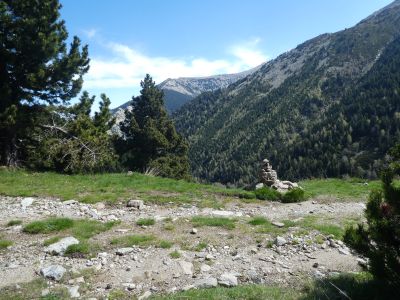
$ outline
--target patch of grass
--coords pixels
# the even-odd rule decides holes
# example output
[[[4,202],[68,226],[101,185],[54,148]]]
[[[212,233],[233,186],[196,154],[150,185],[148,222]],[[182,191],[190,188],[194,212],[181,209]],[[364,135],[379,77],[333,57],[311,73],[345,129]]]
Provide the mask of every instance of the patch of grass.
[[[163,240],[161,240],[158,245],[158,247],[164,249],[168,249],[172,247],[173,245],[173,243],[169,241]]]
[[[193,226],[194,225],[198,227],[205,226],[218,227],[222,227],[228,229],[234,229],[236,220],[234,219],[222,217],[214,217],[200,216],[196,216],[191,219]]]
[[[1,239],[0,240],[0,250],[5,249],[13,244],[13,242],[9,240]]]
[[[249,222],[248,220],[248,224],[255,226],[260,225],[269,224],[270,222],[269,220],[264,217],[260,216],[255,216],[257,217],[253,217]]]
[[[290,190],[281,196],[281,202],[284,203],[293,203],[305,201],[306,199],[304,190],[299,188],[295,188],[295,189]]]
[[[140,218],[142,219],[138,219],[136,223],[139,226],[150,226],[155,224],[155,219],[153,218]]]
[[[263,188],[255,190],[254,192],[257,199],[261,200],[278,201],[281,199],[282,195],[274,189],[266,187],[263,187]]]
[[[103,223],[94,220],[76,219],[77,220],[66,218],[50,218],[48,219],[39,221],[35,221],[28,224],[23,228],[23,231],[30,234],[48,233],[57,232],[69,232],[74,236],[79,239],[88,239],[93,236],[102,232],[106,231],[110,229],[115,225],[119,223],[114,221]]]
[[[141,246],[145,246],[149,245],[153,243],[155,239],[155,237],[150,235],[130,235],[126,236],[115,238],[111,240],[111,244],[116,245],[127,247],[133,246],[136,245]]]
[[[193,289],[188,291],[175,293],[168,295],[162,295],[151,298],[153,300],[180,300],[184,299],[197,300],[206,300],[204,299],[221,300],[235,299],[246,300],[254,300],[258,299],[269,300],[292,300],[297,299],[302,295],[301,292],[287,287],[283,288],[274,286],[256,285],[243,285],[231,288],[225,288],[221,287],[206,289]]]
[[[336,238],[341,240],[343,236],[345,231],[345,226],[340,226],[340,225],[336,223],[332,223],[329,219],[316,216],[306,216],[301,220],[295,223],[298,226],[302,229],[306,230],[316,230],[320,232],[322,234],[328,236],[328,235],[332,235]]]
[[[68,246],[65,252],[65,255],[71,257],[80,258],[85,257],[91,252],[89,244],[85,242],[79,242],[81,243]]]
[[[19,225],[23,224],[22,223],[22,220],[11,220],[5,225],[8,227]]]
[[[174,251],[169,254],[171,258],[176,259],[180,258],[181,257],[181,253],[178,251],[176,250]]]
[[[109,203],[114,203],[118,201],[131,199],[133,194],[143,200],[161,204],[176,203],[191,203],[207,199],[212,195],[236,196],[244,191],[240,189],[228,189],[211,185],[201,184],[179,180],[157,177],[146,176],[139,173],[133,173],[130,177],[124,173],[84,175],[79,174],[75,175],[68,175],[49,172],[30,172],[23,170],[16,170],[0,169],[0,194],[12,196],[27,196],[56,197],[64,200],[75,199],[81,202],[90,203],[101,201]]]
[[[43,246],[48,246],[57,242],[62,238],[59,236],[55,236],[53,237],[52,237],[48,239],[47,239],[43,242]]]
[[[371,191],[381,188],[381,184],[378,180],[370,181],[362,179],[353,178],[347,179],[335,179],[318,179],[306,180],[299,182],[299,185],[303,187],[307,198],[319,196],[326,196],[333,197],[337,199],[346,200],[356,199],[357,200],[364,199],[366,200]]]
[[[256,199],[256,195],[255,192],[248,191],[244,191],[240,193],[238,193],[238,197],[241,199],[246,199],[250,200],[252,199]]]
[[[200,243],[196,245],[194,249],[194,251],[200,252],[201,251],[205,249],[208,245],[206,242],[198,242]]]
[[[311,283],[305,290],[304,296],[299,299],[303,300],[326,299],[341,299],[364,300],[387,299],[398,299],[399,294],[398,289],[394,286],[390,286],[387,282],[374,280],[371,274],[362,271],[361,273],[345,274],[316,281]]]
[[[169,224],[165,224],[163,227],[163,229],[169,231],[173,231],[175,228],[176,227],[172,224],[168,223]]]
[[[24,232],[32,234],[46,233],[57,232],[68,229],[73,227],[74,223],[75,222],[71,219],[67,218],[50,218],[45,220],[32,222],[26,225],[23,229]]]

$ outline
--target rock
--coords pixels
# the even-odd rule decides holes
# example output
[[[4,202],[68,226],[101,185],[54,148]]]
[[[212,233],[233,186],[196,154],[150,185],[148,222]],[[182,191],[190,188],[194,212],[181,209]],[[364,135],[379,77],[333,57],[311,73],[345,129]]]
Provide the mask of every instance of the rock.
[[[132,176],[133,174],[133,172],[132,171],[128,171],[127,174],[127,176]]]
[[[255,283],[256,284],[261,284],[263,281],[263,279],[261,275],[257,273],[257,271],[253,269],[248,271],[248,276],[251,282]]]
[[[200,268],[200,270],[203,274],[204,272],[208,272],[212,269],[211,268],[210,266],[206,264],[202,264]]]
[[[193,229],[189,232],[192,234],[197,234],[198,232],[199,231],[195,228],[191,228]]]
[[[195,286],[193,285],[187,285],[183,287],[182,290],[183,291],[187,291],[195,288]]]
[[[141,200],[129,200],[127,204],[127,207],[132,207],[140,210],[141,209],[143,208],[144,204],[145,203]]]
[[[214,259],[214,256],[210,254],[207,254],[205,257],[206,260],[210,260],[209,261]]]
[[[41,296],[44,297],[50,294],[50,290],[47,288],[41,291]]]
[[[27,198],[23,198],[21,201],[21,205],[23,209],[25,209],[31,205],[32,205],[35,199],[31,197],[25,197]]]
[[[263,183],[259,183],[255,185],[255,189],[257,190],[263,188],[264,186],[264,184]]]
[[[346,255],[350,255],[350,251],[346,248],[339,248],[338,250],[340,254]]]
[[[68,291],[71,298],[79,298],[80,296],[80,294],[78,290],[79,290],[79,286],[70,286],[72,287],[68,287]]]
[[[151,291],[147,291],[139,297],[138,296],[138,300],[144,300],[150,298],[152,294]]]
[[[129,291],[133,291],[136,287],[136,285],[132,283],[124,283],[123,286]]]
[[[214,210],[216,211],[211,211],[211,214],[215,216],[226,217],[233,216],[237,216],[239,217],[243,215],[243,213],[241,212],[226,211],[220,210]]]
[[[218,283],[217,279],[213,277],[211,277],[207,278],[201,279],[194,283],[195,287],[200,289],[203,288],[212,288],[217,286],[218,284]]]
[[[233,287],[238,285],[237,277],[234,274],[230,273],[223,273],[218,280],[218,284],[219,284],[226,287]]]
[[[63,267],[59,265],[50,265],[52,266],[45,267],[41,269],[40,270],[40,274],[46,278],[58,281],[63,277],[66,271],[67,270]]]
[[[76,200],[71,199],[73,200],[68,200],[63,202],[64,205],[73,205],[78,203],[78,201]]]
[[[361,258],[357,258],[357,262],[360,266],[365,267],[367,267],[368,264],[367,260]]]
[[[120,256],[122,256],[133,252],[134,250],[134,248],[128,247],[124,248],[121,248],[117,249],[115,253]]]
[[[279,228],[281,228],[285,226],[285,224],[280,222],[271,222],[271,224]]]
[[[178,262],[182,270],[185,275],[189,275],[192,276],[193,274],[193,264],[190,262],[185,261],[181,260]]]
[[[297,183],[295,183],[288,181],[282,181],[278,180],[277,171],[273,170],[271,165],[270,164],[268,159],[264,159],[262,162],[262,167],[260,171],[260,179],[261,183],[268,187],[270,187],[280,192],[284,193],[292,189],[297,188],[299,187]]]
[[[251,248],[250,251],[251,254],[256,254],[258,251],[258,249],[256,248]]]
[[[104,203],[100,202],[97,203],[93,206],[98,210],[102,210],[106,208],[104,207],[106,207]]]
[[[275,245],[279,246],[283,246],[283,245],[287,244],[287,243],[286,239],[280,236],[277,236],[275,240]]]
[[[69,236],[71,237],[67,237],[63,238],[57,242],[50,245],[44,249],[46,253],[49,253],[53,255],[64,255],[64,254],[68,247],[72,245],[79,244],[79,240],[76,239],[76,238]]]

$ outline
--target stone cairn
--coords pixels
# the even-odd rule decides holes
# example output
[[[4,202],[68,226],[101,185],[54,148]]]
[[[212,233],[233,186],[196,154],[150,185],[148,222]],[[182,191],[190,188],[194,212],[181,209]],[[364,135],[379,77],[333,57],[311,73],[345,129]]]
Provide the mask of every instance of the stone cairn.
[[[273,170],[271,165],[268,159],[264,159],[262,162],[262,167],[260,173],[260,183],[256,185],[256,189],[258,189],[264,187],[264,186],[272,188],[278,191],[279,192],[284,193],[290,190],[295,188],[299,188],[298,184],[288,181],[281,181],[278,179],[277,172]]]

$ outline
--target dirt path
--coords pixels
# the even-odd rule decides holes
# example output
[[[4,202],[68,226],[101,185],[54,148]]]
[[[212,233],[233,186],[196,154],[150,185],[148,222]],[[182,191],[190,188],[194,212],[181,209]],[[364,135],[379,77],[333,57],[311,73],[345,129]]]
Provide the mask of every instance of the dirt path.
[[[108,207],[101,203],[93,205],[79,203],[72,201],[64,202],[54,199],[7,197],[2,196],[0,200],[0,237],[13,241],[13,245],[5,250],[0,250],[0,289],[17,283],[28,282],[40,277],[39,270],[43,267],[56,264],[64,267],[68,274],[58,283],[50,282],[50,288],[79,286],[80,296],[85,298],[92,297],[102,299],[112,290],[121,289],[136,295],[146,293],[170,292],[197,287],[213,286],[218,283],[225,285],[228,277],[231,285],[243,283],[277,283],[285,285],[296,283],[305,278],[330,276],[339,272],[359,271],[357,259],[342,243],[312,230],[305,231],[295,226],[284,229],[275,228],[272,233],[259,231],[259,227],[249,225],[248,222],[252,216],[263,216],[272,221],[297,220],[310,216],[341,219],[361,217],[365,207],[364,203],[347,202],[341,203],[324,203],[316,201],[309,201],[297,204],[286,204],[266,202],[247,204],[233,201],[227,204],[225,210],[214,210],[209,208],[187,207],[166,207],[151,205],[139,210],[122,206],[118,207]],[[102,222],[116,220],[121,220],[120,224],[110,230],[93,237],[90,241],[100,246],[99,254],[92,258],[71,258],[46,254],[44,250],[43,241],[54,235],[30,235],[22,232],[22,226],[6,226],[7,221],[19,219],[25,224],[32,221],[46,218],[50,216],[92,219]],[[158,241],[164,240],[173,242],[172,248],[167,249],[159,248],[156,243],[145,247],[129,247],[126,254],[121,255],[115,254],[121,246],[109,244],[112,238],[125,236],[129,234],[152,235]],[[222,227],[198,227],[196,235],[191,233],[193,226],[189,219],[197,215],[236,218],[236,227],[230,230]],[[154,218],[156,222],[155,226],[141,227],[134,225],[139,218]],[[89,269],[91,276],[80,282],[67,278],[78,277]],[[169,254],[177,249],[182,257],[172,258]],[[282,240],[275,240],[275,235],[280,235]],[[199,249],[202,242],[205,249]],[[167,222],[170,228],[166,229]]]

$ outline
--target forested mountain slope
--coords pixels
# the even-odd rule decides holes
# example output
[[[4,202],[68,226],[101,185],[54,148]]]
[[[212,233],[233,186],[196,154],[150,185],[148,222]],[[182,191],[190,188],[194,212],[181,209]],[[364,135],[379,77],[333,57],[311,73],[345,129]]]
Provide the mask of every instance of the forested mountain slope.
[[[190,143],[190,157],[194,176],[211,181],[241,184],[250,183],[256,180],[259,161],[265,157],[269,158],[281,177],[288,179],[348,175],[355,176],[374,177],[388,148],[399,138],[400,114],[400,1],[396,1],[351,28],[332,34],[324,34],[306,42],[262,66],[258,71],[235,83],[226,89],[202,94],[180,109],[174,116],[178,130],[186,136]]]

